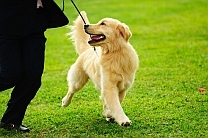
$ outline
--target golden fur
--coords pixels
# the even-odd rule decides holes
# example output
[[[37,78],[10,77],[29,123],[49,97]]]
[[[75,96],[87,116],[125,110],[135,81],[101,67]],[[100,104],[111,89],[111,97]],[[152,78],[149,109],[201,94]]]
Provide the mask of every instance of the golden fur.
[[[81,13],[88,25],[84,25],[82,20],[80,16],[75,20],[70,32],[71,38],[75,45],[76,51],[79,55],[76,61],[71,67],[68,73],[67,79],[69,88],[68,87],[68,92],[62,100],[62,106],[65,107],[69,105],[75,92],[79,91],[87,83],[89,79],[93,82],[95,86],[101,93],[101,98],[104,103],[104,110],[103,114],[106,118],[107,121],[116,121],[119,125],[126,126],[131,125],[131,122],[122,109],[121,104],[125,96],[127,91],[132,85],[134,81],[136,71],[138,67],[139,60],[135,50],[129,42],[129,38],[131,37],[131,33],[127,25],[117,20],[110,18],[105,18],[100,21],[96,24],[89,24],[85,11],[81,12]],[[96,53],[93,49],[92,46],[96,46]]]

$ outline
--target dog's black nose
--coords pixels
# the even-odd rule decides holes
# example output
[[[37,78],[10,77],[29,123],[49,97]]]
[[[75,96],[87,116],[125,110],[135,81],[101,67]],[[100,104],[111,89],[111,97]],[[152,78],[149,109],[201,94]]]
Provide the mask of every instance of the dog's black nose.
[[[85,24],[84,26],[84,30],[85,29],[89,27],[89,25]]]

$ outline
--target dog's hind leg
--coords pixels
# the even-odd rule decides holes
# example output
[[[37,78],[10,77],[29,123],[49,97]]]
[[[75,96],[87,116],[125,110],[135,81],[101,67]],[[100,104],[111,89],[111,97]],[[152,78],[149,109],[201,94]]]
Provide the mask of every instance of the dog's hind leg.
[[[103,110],[103,116],[105,116],[107,121],[110,122],[114,122],[115,120],[113,117],[111,110],[108,109],[110,108],[108,108],[106,103],[105,102],[103,108],[104,112]]]
[[[73,97],[74,93],[79,91],[80,89],[84,87],[84,86],[87,82],[89,78],[83,70],[76,67],[76,65],[74,64],[69,71],[67,76],[68,86],[68,92],[64,98],[62,100],[62,106],[65,107],[69,105],[70,104]]]

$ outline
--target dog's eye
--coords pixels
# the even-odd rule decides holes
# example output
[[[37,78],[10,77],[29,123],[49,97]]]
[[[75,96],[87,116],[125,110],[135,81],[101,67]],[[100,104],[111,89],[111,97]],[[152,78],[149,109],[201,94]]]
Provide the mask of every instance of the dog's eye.
[[[103,21],[100,25],[106,25]]]

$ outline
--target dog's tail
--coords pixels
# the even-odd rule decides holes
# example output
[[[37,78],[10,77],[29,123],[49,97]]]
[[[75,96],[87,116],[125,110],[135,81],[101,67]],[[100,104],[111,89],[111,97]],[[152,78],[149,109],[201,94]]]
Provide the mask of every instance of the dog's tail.
[[[69,27],[71,30],[71,32],[66,35],[70,35],[70,39],[72,40],[75,46],[76,52],[80,55],[82,52],[91,47],[88,43],[88,41],[90,38],[90,36],[89,35],[85,33],[84,28],[84,23],[81,17],[79,15],[76,20],[74,22],[72,26],[69,26]],[[87,17],[86,12],[82,11],[81,14],[83,17],[87,25],[88,24],[89,24],[88,18]]]

